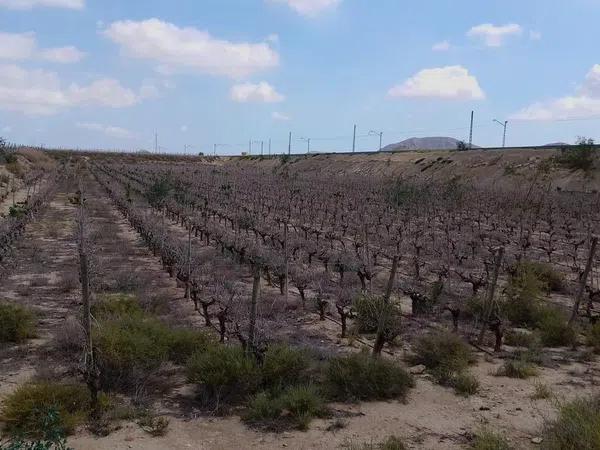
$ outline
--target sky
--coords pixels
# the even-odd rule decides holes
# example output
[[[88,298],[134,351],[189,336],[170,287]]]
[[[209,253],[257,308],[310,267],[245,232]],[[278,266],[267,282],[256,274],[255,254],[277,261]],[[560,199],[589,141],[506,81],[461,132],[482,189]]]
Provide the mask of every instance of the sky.
[[[579,135],[600,139],[600,27],[600,0],[163,0],[0,0],[0,135],[17,144],[89,149],[154,150],[156,135],[160,152],[238,154],[243,151],[264,152],[286,152],[291,131],[293,152],[313,151],[351,151],[354,129],[357,125],[356,150],[379,150],[379,132],[385,145],[411,137],[449,136],[468,141],[470,113],[475,111],[473,144],[494,147],[502,144],[502,126],[492,120],[508,121],[507,146],[574,142]]]

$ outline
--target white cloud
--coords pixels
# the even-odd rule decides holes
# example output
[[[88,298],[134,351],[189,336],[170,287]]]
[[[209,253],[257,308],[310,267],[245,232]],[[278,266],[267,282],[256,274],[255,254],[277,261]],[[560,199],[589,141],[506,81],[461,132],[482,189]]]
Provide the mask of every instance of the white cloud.
[[[67,47],[53,48],[47,49],[40,51],[39,56],[44,60],[57,63],[66,64],[75,63],[81,61],[86,55],[86,53],[79,50],[73,46],[65,46]]]
[[[271,85],[264,81],[257,84],[249,83],[238,84],[233,86],[230,91],[230,98],[234,101],[242,103],[249,102],[255,102],[272,103],[284,101],[285,97],[277,92]]]
[[[580,93],[585,96],[596,98],[600,98],[600,64],[595,64],[586,75],[583,85],[580,89]]]
[[[135,104],[139,101],[139,96],[131,90],[122,86],[118,80],[108,78],[104,78],[92,82],[90,85],[81,87],[75,84],[71,85],[68,90],[69,97],[74,104],[81,105],[96,105],[117,108],[129,107]]]
[[[432,48],[433,51],[448,51],[451,47],[450,43],[446,40],[444,40],[433,45]]]
[[[268,0],[274,3],[285,3],[292,9],[298,13],[305,16],[314,17],[327,10],[337,7],[341,2],[341,0]]]
[[[35,33],[8,33],[0,32],[0,59],[11,60],[23,60],[31,58],[36,50],[37,45],[36,42]]]
[[[538,121],[576,119],[594,117],[600,115],[600,65],[596,63],[587,74],[582,85],[578,88],[574,94],[562,97],[534,103],[522,109],[511,116],[511,120]]]
[[[274,33],[267,36],[266,41],[270,42],[275,45],[279,44],[280,39],[278,34],[277,34]]]
[[[122,21],[114,22],[102,33],[121,47],[123,54],[136,58],[154,61],[158,64],[157,68],[161,73],[189,72],[225,76],[238,79],[279,65],[279,55],[266,43],[235,43],[214,38],[207,32],[191,27],[180,28],[173,24],[156,19],[150,19],[143,21]]]
[[[501,47],[509,37],[522,35],[523,29],[519,24],[510,24],[498,26],[488,23],[472,27],[467,33],[467,36],[474,38],[481,39],[486,46],[491,47]]]
[[[278,121],[287,121],[291,120],[290,116],[286,114],[275,111],[275,112],[272,113],[272,119]]]
[[[529,36],[531,40],[538,41],[542,39],[542,33],[538,31],[532,30],[529,31]]]
[[[29,10],[38,7],[50,7],[59,8],[80,10],[84,8],[85,4],[85,0],[0,0],[0,7],[5,7],[9,9],[24,10]]]
[[[76,106],[101,106],[119,108],[130,106],[140,101],[140,96],[120,84],[117,80],[106,78],[97,80],[86,86],[81,86],[73,84],[66,88],[62,86],[60,79],[56,73],[43,70],[29,70],[13,64],[8,65],[0,65],[0,109],[20,112],[32,115],[50,115]]]
[[[484,99],[485,95],[478,82],[475,76],[470,75],[467,69],[461,66],[446,66],[446,67],[427,69],[422,70],[401,84],[391,88],[387,94],[391,97],[426,98],[434,98],[454,100],[477,100]]]
[[[135,134],[129,130],[120,127],[100,124],[98,123],[78,123],[75,125],[79,128],[102,133],[108,136],[120,139],[130,139],[135,137]]]
[[[39,49],[38,46],[35,33],[31,32],[25,33],[8,33],[0,32],[0,59],[17,61],[21,60],[38,59],[52,62],[65,64],[79,62],[86,54],[73,46],[55,48]]]
[[[188,131],[188,127],[187,125],[183,125],[180,127],[180,131],[184,133]]]

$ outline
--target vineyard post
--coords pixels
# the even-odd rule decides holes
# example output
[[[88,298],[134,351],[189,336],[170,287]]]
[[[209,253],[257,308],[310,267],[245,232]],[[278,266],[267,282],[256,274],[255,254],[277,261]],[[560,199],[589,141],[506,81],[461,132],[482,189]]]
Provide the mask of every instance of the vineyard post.
[[[287,219],[284,225],[284,245],[285,247],[284,251],[285,265],[285,301],[286,305],[288,304],[289,294],[289,265],[288,258],[289,260],[288,249],[288,224]]]
[[[89,267],[87,251],[85,243],[86,230],[85,223],[85,198],[82,184],[80,179],[79,186],[79,195],[78,204],[79,208],[78,227],[78,248],[80,267],[80,279],[82,292],[83,314],[83,323],[85,335],[85,363],[84,374],[87,386],[90,392],[92,411],[93,416],[98,416],[98,391],[97,376],[94,358],[91,323],[91,309],[90,294]]]
[[[588,258],[584,272],[580,278],[580,280],[573,307],[572,313],[568,323],[571,327],[578,314],[579,308],[583,295],[589,274],[591,270],[597,247],[598,237],[594,237],[592,240],[591,246]]]
[[[392,261],[392,265],[387,285],[383,300],[382,308],[379,312],[377,332],[372,354],[376,356],[380,355],[385,342],[385,338],[384,334],[385,330],[385,323],[388,318],[385,316],[388,311],[387,306],[390,300],[394,284],[399,262],[399,258],[397,254],[395,254]]]
[[[192,244],[192,224],[191,219],[188,218],[188,237],[187,260],[187,275],[185,291],[184,298],[187,299],[190,297],[191,271],[191,266]]]
[[[257,263],[254,263],[253,274],[253,287],[251,301],[250,315],[249,322],[248,343],[246,351],[249,356],[254,350],[255,346],[255,336],[256,322],[257,308],[258,298],[260,294],[261,266]]]
[[[494,264],[494,268],[492,276],[492,281],[489,288],[487,297],[484,305],[484,309],[482,321],[481,328],[478,338],[478,343],[481,344],[485,335],[485,332],[489,322],[490,317],[492,313],[493,307],[493,302],[497,285],[498,277],[500,268],[504,255],[505,248],[501,246],[498,250]]]

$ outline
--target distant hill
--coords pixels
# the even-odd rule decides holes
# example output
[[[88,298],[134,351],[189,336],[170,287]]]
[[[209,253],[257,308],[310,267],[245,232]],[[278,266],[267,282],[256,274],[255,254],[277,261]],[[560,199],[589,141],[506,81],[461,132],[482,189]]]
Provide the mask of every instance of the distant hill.
[[[552,143],[544,145],[544,147],[560,147],[569,146],[570,144],[562,142],[555,142],[557,143]]]
[[[388,145],[381,150],[384,152],[403,151],[420,150],[451,150],[456,149],[458,144],[460,141],[451,137],[425,137],[423,138],[411,138],[398,143]],[[473,148],[478,148],[477,146],[473,145]]]

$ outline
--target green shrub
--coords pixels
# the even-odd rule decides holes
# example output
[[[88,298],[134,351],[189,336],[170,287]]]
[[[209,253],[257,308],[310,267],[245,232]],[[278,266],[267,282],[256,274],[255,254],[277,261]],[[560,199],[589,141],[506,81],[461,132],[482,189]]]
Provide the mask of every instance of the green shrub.
[[[501,306],[502,312],[513,324],[521,326],[535,326],[539,319],[541,304],[544,294],[547,289],[546,283],[539,279],[532,267],[528,265],[519,265],[511,276],[506,291],[506,297]]]
[[[564,290],[565,278],[564,274],[560,273],[549,264],[536,261],[522,261],[519,266],[523,269],[532,271],[536,276],[545,286],[547,290],[557,292]]]
[[[27,213],[27,209],[25,206],[19,205],[14,205],[9,207],[9,216],[15,218],[20,218],[24,217]]]
[[[526,331],[514,330],[508,330],[504,336],[504,343],[509,346],[529,348],[537,344],[540,336],[536,333]]]
[[[391,342],[395,336],[399,333],[399,327],[401,319],[401,311],[399,306],[385,300],[381,297],[369,295],[363,295],[354,300],[353,307],[356,316],[355,321],[358,333],[376,333],[380,322],[380,317],[384,317],[383,329],[386,342]]]
[[[323,400],[316,388],[310,385],[289,386],[279,396],[268,392],[261,392],[251,399],[243,417],[244,421],[253,426],[272,431],[279,431],[291,428],[306,430],[314,417],[322,417],[327,411]]]
[[[468,371],[464,371],[457,374],[452,381],[452,387],[455,389],[456,393],[465,397],[476,394],[479,390],[480,384],[476,377]]]
[[[134,387],[156,372],[169,357],[171,333],[170,329],[155,319],[135,317],[121,317],[117,319],[101,322],[93,331],[93,337],[96,349],[96,360],[100,370],[101,384],[105,389]]]
[[[568,325],[567,317],[559,310],[552,308],[544,308],[540,311],[537,326],[539,329],[540,338],[543,345],[548,347],[571,346],[576,342],[576,334],[573,328]]]
[[[233,402],[255,392],[260,384],[260,372],[253,358],[247,356],[242,348],[220,345],[211,347],[205,351],[194,353],[187,362],[188,378],[190,382],[199,384],[201,388],[201,398],[205,404],[219,403],[223,401],[228,402]]]
[[[284,345],[275,345],[268,348],[265,354],[261,370],[263,384],[267,389],[276,388],[280,388],[292,384],[296,384],[303,381],[310,364],[310,359],[305,351],[297,349]]]
[[[192,354],[201,351],[206,351],[210,346],[215,345],[215,340],[210,336],[204,332],[185,328],[177,328],[170,331],[169,342],[169,359],[178,364],[185,364]]]
[[[365,353],[351,355],[334,358],[330,361],[326,369],[326,384],[328,393],[335,399],[345,401],[370,400],[380,400],[394,398],[398,398],[405,401],[409,390],[415,385],[412,376],[394,362],[380,358],[376,359]]]
[[[596,322],[589,330],[587,336],[587,343],[593,348],[596,353],[600,353],[600,322]]]
[[[307,386],[293,386],[284,391],[281,397],[281,403],[284,409],[288,412],[296,427],[305,431],[313,418],[322,416],[325,412],[324,402],[320,394],[314,386],[309,385]]]
[[[589,399],[579,399],[563,405],[559,409],[559,414],[557,419],[547,424],[544,431],[544,440],[542,445],[542,449],[547,450],[562,450],[566,449],[589,450],[600,450],[600,396],[597,395]]]
[[[367,296],[359,296],[354,301],[352,307],[356,315],[357,332],[362,333],[374,333],[377,331],[378,323],[378,317],[371,298]]]
[[[474,450],[511,450],[511,447],[507,440],[501,435],[497,433],[488,430],[484,430],[476,434],[475,438],[471,447]]]
[[[475,296],[469,297],[466,302],[465,313],[470,317],[481,318],[485,311],[485,301],[480,296],[476,295]]]
[[[533,394],[532,394],[530,398],[534,400],[547,399],[552,397],[552,390],[545,384],[538,382],[536,382],[534,386],[535,389]]]
[[[275,428],[274,422],[281,417],[282,407],[280,398],[268,392],[260,392],[251,398],[247,408],[243,416],[244,421],[248,422],[248,423],[266,428]]]
[[[592,139],[579,138],[576,145],[562,148],[560,154],[554,158],[555,162],[572,170],[582,170],[587,172],[593,168],[598,152],[594,146],[594,140]]]
[[[69,435],[80,425],[85,422],[90,412],[90,394],[84,385],[44,382],[42,383],[31,383],[21,386],[5,399],[2,411],[1,418],[10,433],[28,437],[37,438],[43,437],[45,425],[49,412],[56,411],[60,420],[58,425]]]
[[[402,441],[402,440],[394,436],[392,436],[380,443],[363,443],[359,444],[355,443],[347,443],[342,446],[346,450],[406,450],[408,449]]]
[[[67,447],[65,434],[60,424],[61,422],[59,414],[55,409],[50,409],[42,420],[42,427],[39,438],[27,438],[23,436],[12,436],[4,442],[0,441],[0,449],[5,450],[72,450]]]
[[[138,425],[146,432],[152,436],[155,437],[165,436],[167,434],[170,421],[165,417],[159,417],[149,414],[138,421]]]
[[[35,337],[35,319],[32,312],[20,306],[6,303],[0,303],[0,342],[4,342],[23,343],[26,339]]]
[[[92,305],[91,310],[92,315],[98,320],[103,320],[122,317],[140,317],[144,315],[138,301],[135,296],[127,294],[117,293],[119,294],[106,294],[101,296],[96,303]]]
[[[498,369],[495,375],[498,376],[503,376],[511,378],[515,378],[524,379],[537,375],[537,370],[526,357],[521,357],[516,359],[510,359],[506,360],[502,366]]]
[[[470,348],[458,335],[448,332],[437,332],[422,336],[416,343],[413,349],[415,354],[413,361],[416,364],[424,364],[430,372],[461,372],[466,369],[473,359],[473,355]]]

